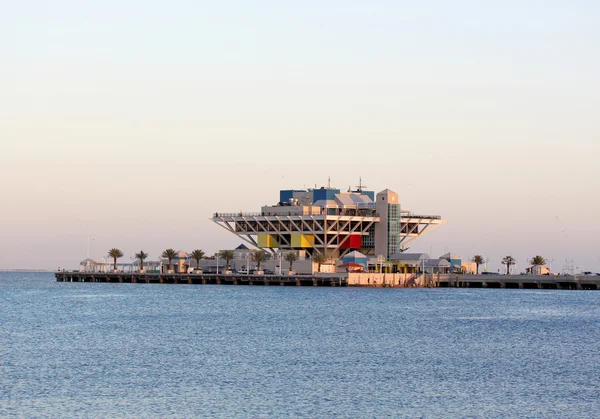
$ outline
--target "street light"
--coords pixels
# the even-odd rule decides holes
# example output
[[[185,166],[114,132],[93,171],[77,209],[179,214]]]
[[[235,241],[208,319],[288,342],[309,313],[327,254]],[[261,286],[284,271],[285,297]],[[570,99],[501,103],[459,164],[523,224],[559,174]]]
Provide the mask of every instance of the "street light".
[[[385,259],[383,255],[381,254],[379,254],[377,260],[378,264],[380,264],[379,274],[380,273],[382,273],[383,267],[383,262]]]

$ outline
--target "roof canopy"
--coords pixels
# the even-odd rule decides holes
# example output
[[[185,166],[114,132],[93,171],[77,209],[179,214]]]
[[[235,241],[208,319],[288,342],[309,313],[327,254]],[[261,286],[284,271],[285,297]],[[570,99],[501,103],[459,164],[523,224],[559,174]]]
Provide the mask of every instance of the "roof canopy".
[[[357,251],[354,251],[348,254],[343,257],[343,260],[350,259],[367,259],[367,256]]]
[[[439,259],[457,260],[460,260],[461,258],[461,257],[455,254],[450,252],[451,253],[447,253],[439,257]]]

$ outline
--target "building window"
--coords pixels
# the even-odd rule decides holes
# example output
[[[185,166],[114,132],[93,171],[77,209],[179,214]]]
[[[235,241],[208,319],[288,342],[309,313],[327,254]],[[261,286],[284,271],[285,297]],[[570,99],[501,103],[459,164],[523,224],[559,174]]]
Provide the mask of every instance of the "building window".
[[[387,236],[387,255],[388,259],[392,254],[399,252],[400,246],[401,219],[400,204],[388,204],[388,213]]]

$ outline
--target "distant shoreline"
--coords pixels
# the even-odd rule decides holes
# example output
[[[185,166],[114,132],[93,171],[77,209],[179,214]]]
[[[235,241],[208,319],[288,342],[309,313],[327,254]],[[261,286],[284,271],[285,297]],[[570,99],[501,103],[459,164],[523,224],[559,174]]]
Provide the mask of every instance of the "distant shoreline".
[[[43,269],[0,269],[0,272],[54,272],[53,270]]]

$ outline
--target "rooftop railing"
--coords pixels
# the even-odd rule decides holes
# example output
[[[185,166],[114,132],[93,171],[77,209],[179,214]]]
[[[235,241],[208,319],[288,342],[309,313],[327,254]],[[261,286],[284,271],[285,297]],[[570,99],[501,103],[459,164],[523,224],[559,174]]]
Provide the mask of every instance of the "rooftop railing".
[[[319,213],[305,214],[301,212],[270,212],[248,212],[226,213],[214,213],[212,217],[250,217],[273,216],[293,216],[316,215],[320,215],[324,212]],[[437,215],[431,215],[414,213],[410,212],[411,213],[402,213],[401,218],[416,218],[437,220],[441,220],[441,216]],[[356,210],[339,208],[335,213],[329,213],[329,215],[356,215]],[[378,213],[366,214],[361,211],[358,211],[360,216],[371,216],[378,217]],[[361,207],[360,210],[363,210],[370,207]]]
[[[427,215],[411,213],[401,214],[402,219],[403,218],[417,218],[426,219],[441,220],[441,216],[437,215]]]
[[[214,213],[214,217],[253,217],[266,215],[264,213],[256,212],[239,212],[235,213]]]
[[[246,217],[250,218],[255,217],[280,216],[286,217],[289,216],[313,216],[324,215],[325,211],[309,213],[287,212],[255,212],[247,213],[249,212],[227,213],[214,213],[213,218],[226,217]],[[348,216],[377,217],[379,217],[379,214],[375,212],[367,213],[365,209],[356,210],[336,209],[336,212],[328,212],[327,215]]]

